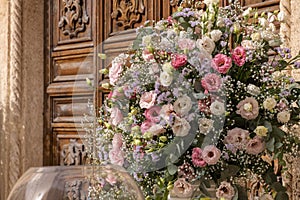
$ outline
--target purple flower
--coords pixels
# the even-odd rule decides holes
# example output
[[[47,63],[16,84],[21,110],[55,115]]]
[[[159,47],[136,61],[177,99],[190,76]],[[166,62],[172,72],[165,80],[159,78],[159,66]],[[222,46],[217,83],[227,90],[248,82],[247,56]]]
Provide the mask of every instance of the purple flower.
[[[295,62],[294,65],[295,68],[300,69],[300,62]]]

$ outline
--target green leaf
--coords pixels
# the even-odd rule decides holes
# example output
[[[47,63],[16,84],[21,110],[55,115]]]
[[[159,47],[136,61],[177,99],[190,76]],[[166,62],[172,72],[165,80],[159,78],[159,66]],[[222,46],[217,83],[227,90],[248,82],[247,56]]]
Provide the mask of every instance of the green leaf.
[[[284,145],[282,143],[278,142],[275,144],[276,149],[277,148],[278,149],[282,147]]]
[[[284,137],[285,133],[285,132],[276,126],[273,126],[273,133],[275,138],[279,140],[280,140]]]
[[[272,138],[266,143],[266,147],[269,151],[274,152],[274,146],[275,140],[276,139]]]
[[[235,175],[239,172],[240,168],[239,166],[233,165],[228,165],[226,169],[225,167],[225,170],[221,172],[221,179],[224,180],[225,180],[230,177]]]
[[[267,184],[270,185],[275,182],[277,182],[277,176],[274,174],[273,169],[269,169],[269,171],[264,175],[264,179]]]
[[[271,187],[272,188],[277,192],[285,192],[286,190],[286,188],[282,186],[279,182],[276,182],[272,184]]]
[[[276,195],[275,200],[289,200],[289,198],[287,194],[288,193],[282,192],[278,192]]]
[[[177,171],[178,169],[176,165],[172,164],[170,165],[168,165],[167,170],[168,168],[168,172],[170,175],[174,175]]]
[[[267,129],[268,127],[268,132],[271,133],[273,129],[272,128],[272,124],[270,122],[266,121],[265,120],[264,125]]]

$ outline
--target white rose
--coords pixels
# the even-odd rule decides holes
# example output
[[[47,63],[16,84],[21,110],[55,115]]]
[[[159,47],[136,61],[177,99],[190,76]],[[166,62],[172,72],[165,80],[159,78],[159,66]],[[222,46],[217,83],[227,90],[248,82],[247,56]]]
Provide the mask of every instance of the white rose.
[[[210,119],[205,118],[200,118],[198,121],[200,134],[201,133],[205,135],[213,128],[213,123],[214,121]]]
[[[215,44],[213,40],[208,37],[204,36],[206,37],[201,38],[203,39],[198,39],[196,43],[196,45],[200,50],[203,49],[209,53],[209,54],[213,54],[211,53],[213,52],[215,48]]]
[[[215,42],[219,41],[222,35],[222,32],[219,30],[214,30],[210,32],[210,35],[213,41]]]
[[[270,110],[274,109],[277,103],[275,99],[271,97],[269,97],[263,102],[263,106],[266,110]]]
[[[267,136],[268,130],[269,129],[264,126],[257,126],[255,130],[253,131],[257,134],[256,135],[263,137],[261,136]]]
[[[173,126],[172,125],[172,130],[175,136],[178,136],[183,137],[187,135],[188,135],[189,131],[191,127],[187,120],[186,119],[175,116],[175,120]]]
[[[173,76],[170,74],[166,72],[162,72],[160,75],[160,81],[162,85],[166,87],[170,86],[173,80]]]
[[[182,116],[188,114],[188,113],[192,107],[192,102],[190,98],[191,97],[189,97],[185,95],[185,96],[180,97],[175,101],[173,107],[174,105],[174,111],[175,111],[177,115],[181,115]]]
[[[277,114],[277,118],[278,122],[283,123],[287,123],[290,119],[290,113],[287,111],[283,111]]]
[[[219,116],[224,114],[225,112],[225,108],[224,104],[218,101],[214,101],[211,105],[210,108],[210,112],[211,110],[212,114]]]

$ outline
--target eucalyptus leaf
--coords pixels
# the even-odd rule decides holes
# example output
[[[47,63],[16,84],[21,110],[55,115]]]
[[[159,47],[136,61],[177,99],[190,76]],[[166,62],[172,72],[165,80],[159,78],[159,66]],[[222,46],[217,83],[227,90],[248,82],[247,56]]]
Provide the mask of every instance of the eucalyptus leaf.
[[[178,169],[176,165],[172,164],[170,165],[168,165],[167,170],[168,168],[168,172],[170,175],[174,175],[177,171]]]
[[[278,149],[282,147],[284,145],[282,143],[278,142],[275,144],[276,149],[277,148]]]
[[[274,152],[274,146],[275,140],[276,139],[272,138],[266,143],[266,147],[269,151]]]
[[[272,126],[272,124],[270,122],[266,121],[265,120],[264,125],[267,129],[268,127],[268,132],[271,133],[273,131]]]
[[[280,140],[284,137],[285,133],[285,132],[276,126],[271,127],[273,128],[272,134],[273,133],[275,138],[279,140]]]

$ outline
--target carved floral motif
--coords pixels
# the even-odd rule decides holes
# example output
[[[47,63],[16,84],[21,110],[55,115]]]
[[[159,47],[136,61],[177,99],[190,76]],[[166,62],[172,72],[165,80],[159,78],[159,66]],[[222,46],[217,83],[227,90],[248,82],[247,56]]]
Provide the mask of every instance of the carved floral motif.
[[[86,12],[86,8],[85,4],[86,0],[62,0],[63,3],[63,7],[61,11],[61,18],[59,22],[59,27],[63,32],[64,35],[68,35],[71,37],[69,38],[77,37],[78,33],[81,32],[85,31],[87,25],[89,21],[89,18]]]
[[[124,29],[132,28],[134,24],[140,20],[142,15],[145,11],[144,0],[113,0],[113,11],[111,15],[112,19],[115,19],[118,26],[124,27]]]
[[[85,181],[79,180],[76,180],[68,182],[65,183],[64,200],[87,200],[87,194],[86,194],[82,191],[86,191],[83,189],[87,184],[89,182]]]
[[[80,143],[78,143],[76,139],[70,139],[70,143],[68,144],[63,145],[62,149],[60,154],[61,158],[60,164],[69,166],[72,165],[78,165],[83,164],[86,156],[86,151],[85,153],[84,145]]]

